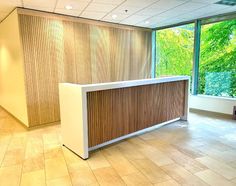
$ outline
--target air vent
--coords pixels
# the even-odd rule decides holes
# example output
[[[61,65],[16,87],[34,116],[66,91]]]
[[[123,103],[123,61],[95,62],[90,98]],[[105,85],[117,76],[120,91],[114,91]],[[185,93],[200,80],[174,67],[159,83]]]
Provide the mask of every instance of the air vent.
[[[215,3],[216,4],[225,5],[229,6],[233,6],[236,5],[236,0],[222,0]]]

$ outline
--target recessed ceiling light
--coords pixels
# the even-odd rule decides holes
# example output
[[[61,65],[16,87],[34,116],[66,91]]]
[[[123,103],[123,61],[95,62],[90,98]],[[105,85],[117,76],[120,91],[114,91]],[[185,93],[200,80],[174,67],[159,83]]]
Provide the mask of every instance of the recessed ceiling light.
[[[114,13],[112,16],[112,19],[116,19],[117,17],[116,13],[115,15]]]
[[[149,21],[145,21],[145,24],[149,24],[150,22]]]
[[[65,8],[68,10],[70,10],[74,8],[70,5],[66,5]]]

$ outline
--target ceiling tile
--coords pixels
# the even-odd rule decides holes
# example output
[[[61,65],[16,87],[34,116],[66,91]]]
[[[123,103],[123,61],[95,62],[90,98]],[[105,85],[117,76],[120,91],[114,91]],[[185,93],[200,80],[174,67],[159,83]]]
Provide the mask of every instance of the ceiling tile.
[[[143,8],[152,4],[159,1],[160,0],[127,0],[125,3],[125,5],[130,6],[134,6],[138,7]]]
[[[118,5],[121,4],[121,3],[127,1],[125,0],[93,0],[93,3],[97,3],[110,4]]]
[[[141,22],[135,25],[135,26],[144,27],[151,27],[152,25],[152,23],[151,22],[147,23],[146,24],[143,20],[143,22]]]
[[[230,7],[216,11],[217,14],[232,13],[234,13],[232,12],[236,13],[236,6],[232,6],[234,7]]]
[[[119,13],[121,14],[125,13],[131,15],[135,13],[137,13],[145,8],[150,6],[156,2],[160,0],[144,0],[146,1],[140,0],[128,0],[126,1],[115,9],[113,12],[115,13]],[[127,9],[127,13],[126,11]]]
[[[182,13],[185,12],[190,12],[206,6],[208,5],[201,3],[187,2],[174,8],[167,11],[170,11]]]
[[[228,8],[228,6],[222,5],[212,4],[201,8],[194,11],[192,11],[188,13],[188,16],[192,18],[190,19],[195,19],[196,15],[197,16],[199,17],[197,18],[202,17],[207,14],[217,15],[216,14],[216,12],[219,11],[223,10]]]
[[[72,6],[73,9],[71,10],[82,10],[88,5],[89,1],[90,0],[58,0],[57,4],[56,9],[65,9],[65,6],[69,5]]]
[[[113,10],[112,13],[119,14],[124,14],[131,15],[140,10],[142,9],[139,7],[131,6],[127,6],[123,4],[122,5]]]
[[[105,12],[101,12],[89,11],[84,11],[80,16],[80,17],[92,19],[99,20],[100,20],[107,14]]]
[[[121,21],[119,20],[115,20],[111,18],[104,18],[100,21],[103,21],[113,23],[119,23]]]
[[[219,0],[22,0],[24,3],[24,7],[37,10],[41,10],[51,12],[55,11],[57,13],[68,15],[76,16],[80,16],[85,18],[101,20],[110,22],[134,25],[153,28],[153,27],[162,26],[178,23],[204,17],[222,14],[236,11],[236,6],[232,7],[221,5],[213,4]],[[10,13],[15,7],[22,7],[21,0],[0,0],[0,21]],[[71,10],[66,10],[65,7],[66,5],[70,5],[74,8]],[[112,19],[112,14],[116,14],[118,16],[116,19]],[[150,22],[147,24],[144,22],[148,20]],[[125,12],[126,9],[129,12]]]
[[[157,8],[150,7],[146,8],[142,10],[137,13],[139,15],[146,15],[153,16],[161,13],[165,11],[165,10],[161,8]]]
[[[113,20],[115,21],[113,22],[119,22],[123,20],[129,16],[128,14],[119,14],[111,13],[107,15],[101,20],[107,21],[106,20],[112,21]],[[112,15],[116,15],[117,17],[118,18],[114,19],[112,17]]]
[[[24,3],[24,7],[27,8],[37,9],[40,10],[52,12],[54,9],[56,5],[56,0],[49,0],[51,1],[47,0],[25,0],[23,1]]]
[[[161,16],[154,16],[156,17],[152,17],[148,19],[148,21],[153,23],[157,22],[161,22],[167,20],[168,18]]]
[[[10,13],[14,8],[18,6],[19,7],[23,6],[22,5],[20,0],[8,0],[10,1],[4,0],[0,0],[0,12],[6,12]]]
[[[160,16],[168,18],[173,18],[181,15],[186,14],[193,11],[206,6],[208,5],[200,3],[186,2],[188,3],[185,3],[174,8],[164,12],[165,13],[161,13]]]
[[[147,19],[149,16],[143,16],[137,15],[133,15],[129,17],[120,22],[120,23],[124,24],[128,24],[135,25],[138,23],[143,21]]]
[[[162,9],[164,10],[168,10],[180,5],[185,3],[188,1],[186,0],[167,0],[169,1],[165,0],[162,0],[158,1],[152,5],[152,8]]]
[[[152,16],[160,14],[166,12],[168,10],[170,10],[186,2],[186,1],[175,0],[171,0],[167,1],[165,0],[161,0],[157,2],[153,4],[153,5],[142,10],[137,13],[139,15],[148,15]]]
[[[87,11],[93,12],[91,11],[98,12],[107,12],[107,13],[109,12],[117,6],[118,5],[110,4],[96,3],[92,3],[84,10]]]
[[[42,11],[49,12],[53,12],[54,8],[55,7],[46,7],[42,6],[28,5],[24,5],[24,8],[32,9]]]
[[[75,16],[79,16],[82,11],[83,10],[73,10],[75,9],[71,10],[61,9],[56,9],[55,12],[56,13],[67,15]]]

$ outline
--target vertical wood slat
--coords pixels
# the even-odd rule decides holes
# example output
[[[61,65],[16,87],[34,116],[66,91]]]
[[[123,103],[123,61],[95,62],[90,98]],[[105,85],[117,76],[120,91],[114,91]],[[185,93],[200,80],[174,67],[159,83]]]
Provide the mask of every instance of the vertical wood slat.
[[[34,126],[47,123],[55,122],[60,120],[58,83],[62,82],[77,83],[83,84],[116,81],[145,78],[151,78],[151,48],[151,32],[144,30],[133,30],[96,25],[36,16],[19,14],[19,17],[22,45],[24,53],[25,73],[25,82],[26,86],[29,126]]]
[[[75,54],[76,54],[75,43],[76,42],[75,37],[75,33],[74,26],[73,22],[63,21],[63,32],[64,38],[63,36],[64,42],[64,51],[63,56],[64,54],[64,59],[59,65],[58,69],[60,73],[59,80],[60,82],[64,82],[66,81],[69,83],[77,83],[76,59]]]
[[[186,81],[176,81],[178,82],[165,83],[125,88],[107,90],[91,92],[87,93],[87,102],[88,124],[89,148],[111,140],[154,125],[170,120],[178,118],[184,115],[185,101],[185,87]]]
[[[110,56],[111,68],[111,81],[124,80],[129,80],[130,64],[130,60],[131,36],[131,31],[127,30],[124,30],[116,28],[111,28],[110,33],[110,42],[112,43],[110,47],[111,47],[110,52],[111,58]]]
[[[74,35],[75,45],[75,55],[76,67],[77,83],[83,84],[87,84],[92,82],[91,66],[90,45],[90,33],[89,26],[85,24],[75,23],[74,24],[74,31],[75,37]]]
[[[93,26],[90,25],[90,41],[91,51],[90,56],[91,54],[92,76],[92,82],[95,83],[109,82],[111,78],[110,65],[110,44],[111,46],[110,40],[109,27]]]
[[[51,122],[58,121],[59,115],[59,104],[57,100],[59,99],[58,90],[58,69],[57,65],[62,61],[63,46],[61,30],[62,24],[58,21],[52,21],[40,19],[33,17],[29,17],[22,15],[22,19],[20,19],[22,40],[23,48],[24,52],[25,72],[25,80],[27,96],[28,114],[29,125],[34,126],[40,123],[42,124]],[[34,23],[35,27],[30,26]]]
[[[31,26],[31,19],[26,19],[26,16],[23,15],[19,17],[20,33],[21,33],[22,45],[24,53],[24,57],[25,77],[25,81],[26,93],[27,101],[28,121],[29,125],[31,125],[33,119],[35,123],[39,123],[40,121],[40,114],[39,112],[40,108],[38,100],[39,95],[38,94],[38,85],[36,72],[35,55],[36,55],[33,47],[31,47],[23,43],[30,43],[35,46],[35,38],[29,37],[27,36],[30,35],[29,36],[33,35],[33,32]],[[31,58],[33,60],[28,60]],[[37,33],[38,32],[34,33],[36,35]],[[23,33],[28,33],[28,34],[29,35],[26,34]]]
[[[151,34],[149,32],[145,32],[138,30],[134,30],[132,31],[131,32],[131,39],[130,58],[130,64],[129,79],[135,79],[150,78],[150,73],[152,73],[148,70],[151,69],[151,56],[152,46],[150,42],[152,42]]]

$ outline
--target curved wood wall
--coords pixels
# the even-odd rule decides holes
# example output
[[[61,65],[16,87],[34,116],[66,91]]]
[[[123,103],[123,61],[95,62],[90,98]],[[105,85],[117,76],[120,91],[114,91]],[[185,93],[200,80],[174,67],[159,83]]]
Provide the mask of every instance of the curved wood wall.
[[[75,19],[67,19],[53,18],[45,16],[32,15],[28,15],[21,12],[19,16],[20,29],[24,56],[25,72],[25,78],[28,112],[29,126],[34,126],[47,123],[55,122],[60,120],[58,88],[58,83],[63,82],[79,83],[82,84],[136,79],[151,78],[151,31],[146,29],[123,27],[115,27],[108,24],[101,24],[85,23],[85,21],[80,22]]]

